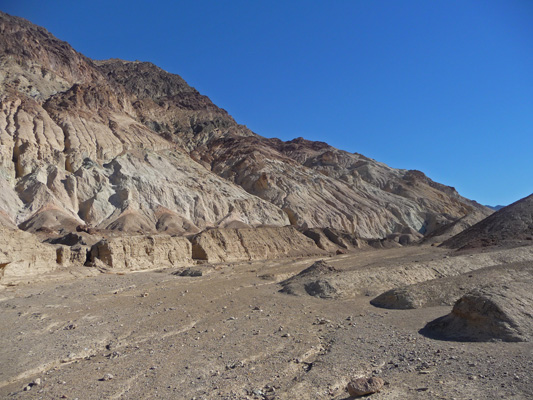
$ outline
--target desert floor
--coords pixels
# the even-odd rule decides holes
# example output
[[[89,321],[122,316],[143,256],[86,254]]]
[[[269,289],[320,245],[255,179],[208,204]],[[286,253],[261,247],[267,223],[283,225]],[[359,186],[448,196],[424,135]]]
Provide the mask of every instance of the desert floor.
[[[316,258],[196,266],[204,275],[196,277],[177,276],[174,269],[122,274],[101,274],[86,266],[60,272],[45,281],[0,289],[0,398],[30,399],[347,399],[346,384],[351,377],[376,375],[387,382],[381,392],[370,396],[375,399],[533,399],[533,344],[496,342],[472,343],[433,340],[418,333],[426,323],[451,311],[451,305],[408,310],[388,310],[372,306],[368,301],[383,291],[379,284],[344,292],[337,299],[324,299],[306,295],[296,296],[280,293],[280,282],[310,266]],[[406,264],[455,256],[450,251],[429,247],[407,247],[398,249],[372,250],[326,258],[327,262],[342,272],[336,280],[348,279],[376,268],[392,270]],[[387,278],[383,273],[384,286],[395,286]]]

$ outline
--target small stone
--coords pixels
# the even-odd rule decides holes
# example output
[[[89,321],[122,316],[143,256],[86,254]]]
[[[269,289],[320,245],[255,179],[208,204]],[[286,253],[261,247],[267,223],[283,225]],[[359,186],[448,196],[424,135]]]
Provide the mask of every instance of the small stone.
[[[42,379],[38,378],[36,379],[32,382],[32,386],[37,386],[41,385],[41,380]]]
[[[99,379],[102,381],[108,381],[113,379],[115,377],[112,374],[108,373],[104,375],[103,378]]]
[[[369,378],[358,378],[353,380],[348,383],[347,388],[348,392],[351,396],[356,397],[363,396],[375,393],[380,391],[384,384],[384,379],[377,377],[373,377]]]

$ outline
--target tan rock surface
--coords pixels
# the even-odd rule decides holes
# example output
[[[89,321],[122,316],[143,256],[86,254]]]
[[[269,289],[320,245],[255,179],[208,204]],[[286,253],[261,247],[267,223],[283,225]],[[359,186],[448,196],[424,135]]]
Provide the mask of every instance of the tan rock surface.
[[[0,284],[4,285],[17,283],[22,281],[26,282],[34,280],[38,280],[39,276],[55,270],[58,266],[56,262],[57,257],[56,250],[53,246],[40,243],[34,235],[15,229],[10,229],[0,225]]]
[[[210,229],[194,236],[191,240],[193,244],[193,258],[206,260],[213,263],[249,260],[262,260],[289,257],[307,256],[324,253],[324,251],[317,247],[313,241],[299,232],[292,226],[271,228],[265,227],[254,229]]]
[[[191,264],[192,245],[186,238],[180,237],[173,237],[166,235],[154,235],[152,236],[131,236],[105,239],[92,246],[91,251],[91,260],[98,259],[114,270],[125,270],[132,271],[158,268],[173,267]]]

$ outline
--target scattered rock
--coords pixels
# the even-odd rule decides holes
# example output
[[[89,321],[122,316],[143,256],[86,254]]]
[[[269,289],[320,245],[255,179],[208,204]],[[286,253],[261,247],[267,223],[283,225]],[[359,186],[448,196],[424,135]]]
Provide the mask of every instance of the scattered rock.
[[[201,269],[193,268],[186,268],[185,270],[178,272],[174,273],[174,275],[190,277],[198,277],[203,276],[203,272]]]
[[[353,380],[348,383],[347,388],[349,394],[354,397],[358,397],[367,395],[379,392],[385,383],[383,379],[378,377],[372,377],[370,378],[358,378]]]
[[[114,376],[110,373],[108,373],[104,375],[100,380],[103,381],[108,381],[114,379]]]

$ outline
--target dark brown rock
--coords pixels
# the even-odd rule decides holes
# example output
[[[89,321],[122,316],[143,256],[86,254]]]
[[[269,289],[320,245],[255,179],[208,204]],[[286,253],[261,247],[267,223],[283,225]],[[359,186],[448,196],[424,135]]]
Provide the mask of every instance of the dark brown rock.
[[[349,394],[354,397],[358,397],[367,395],[375,393],[380,391],[384,384],[384,379],[377,377],[373,377],[369,378],[358,378],[353,380],[348,383],[347,388]]]

